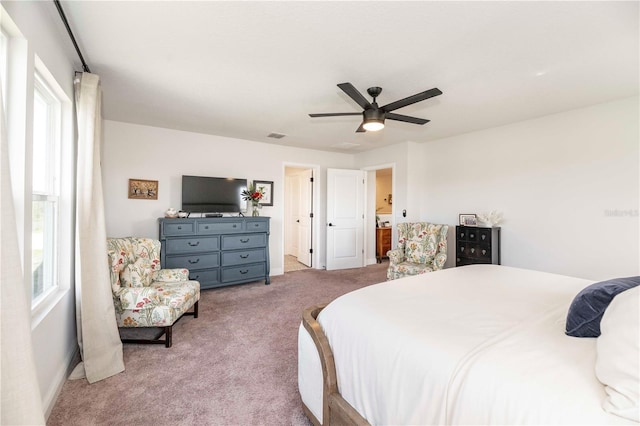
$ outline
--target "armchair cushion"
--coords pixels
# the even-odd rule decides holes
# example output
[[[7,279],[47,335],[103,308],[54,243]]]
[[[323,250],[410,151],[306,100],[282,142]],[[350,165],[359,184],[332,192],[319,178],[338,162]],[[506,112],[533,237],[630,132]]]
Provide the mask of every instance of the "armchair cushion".
[[[149,304],[159,303],[158,292],[154,287],[122,287],[116,295],[120,302],[120,307],[123,309],[140,309]]]
[[[437,250],[437,246],[436,235],[432,234],[424,234],[424,233],[407,241],[406,246],[406,260],[413,263],[419,263],[423,264],[432,262]]]
[[[136,261],[125,266],[120,274],[120,280],[122,285],[126,287],[148,287],[152,281],[152,272],[150,259],[144,258],[138,258]]]
[[[155,276],[153,279],[154,282],[176,282],[185,281],[189,280],[189,271],[186,269],[161,269],[156,272]]]

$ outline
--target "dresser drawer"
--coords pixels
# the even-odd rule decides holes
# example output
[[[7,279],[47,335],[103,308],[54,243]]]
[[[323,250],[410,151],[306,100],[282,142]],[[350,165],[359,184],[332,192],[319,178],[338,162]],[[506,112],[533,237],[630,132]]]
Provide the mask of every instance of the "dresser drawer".
[[[227,232],[239,232],[243,231],[243,221],[229,221],[227,222],[197,222],[197,230],[198,234],[217,234]]]
[[[248,234],[244,235],[231,235],[233,236],[223,235],[222,240],[221,246],[223,250],[238,249],[265,247],[266,245],[266,234]]]
[[[258,249],[244,250],[240,251],[224,252],[222,254],[222,266],[239,265],[258,262],[262,262],[266,260],[266,252],[264,248]]]
[[[220,247],[218,236],[214,237],[203,237],[170,239],[166,241],[166,247],[165,249],[167,254],[176,254],[201,252],[218,251]]]
[[[185,268],[190,270],[213,268],[219,266],[219,253],[208,254],[197,254],[177,256],[166,256],[165,264],[161,266],[168,269],[177,268]]]
[[[258,221],[247,219],[246,224],[246,231],[249,232],[264,232],[268,231],[269,227],[268,222],[262,220]]]
[[[172,222],[167,221],[163,223],[163,235],[169,236],[191,235],[195,234],[195,222],[178,222],[180,221]]]
[[[475,242],[478,241],[479,236],[479,232],[478,229],[474,228],[468,228],[467,231],[467,240]]]
[[[231,267],[227,267],[222,269],[222,282],[242,281],[246,281],[252,279],[257,279],[265,277],[266,265],[263,263],[260,264],[256,264],[243,266]]]
[[[215,269],[207,270],[198,270],[190,271],[189,275],[189,279],[199,281],[202,287],[206,287],[208,284],[212,284],[219,283],[219,269]]]

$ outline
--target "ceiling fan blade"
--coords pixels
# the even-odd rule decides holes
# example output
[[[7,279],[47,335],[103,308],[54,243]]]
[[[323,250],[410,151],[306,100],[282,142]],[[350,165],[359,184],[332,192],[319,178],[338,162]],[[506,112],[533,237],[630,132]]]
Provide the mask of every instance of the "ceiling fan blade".
[[[408,97],[391,103],[379,108],[387,112],[391,111],[413,104],[442,94],[442,91],[436,88],[431,89]]]
[[[414,117],[399,114],[393,113],[386,113],[386,118],[388,119],[405,122],[416,124],[423,125],[429,122],[430,120]]]
[[[357,132],[366,132],[366,131],[363,126],[364,126],[364,122],[362,123],[361,124],[356,131]]]
[[[322,117],[341,116],[360,116],[363,114],[360,112],[354,112],[352,113],[321,113],[309,114],[310,117]]]
[[[370,103],[352,84],[347,82],[348,83],[343,83],[336,85],[340,88],[359,105],[364,109],[367,109],[371,107]]]

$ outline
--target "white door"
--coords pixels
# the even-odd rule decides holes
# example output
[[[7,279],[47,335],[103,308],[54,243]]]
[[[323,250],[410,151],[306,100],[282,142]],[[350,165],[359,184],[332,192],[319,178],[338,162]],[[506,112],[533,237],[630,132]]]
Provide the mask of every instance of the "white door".
[[[290,230],[290,238],[289,242],[290,248],[289,254],[297,257],[299,249],[298,245],[299,243],[299,235],[298,237],[299,227],[298,225],[299,221],[299,188],[300,184],[298,175],[289,176],[290,182],[290,206],[289,204],[290,212],[290,220],[288,223],[288,227]]]
[[[364,236],[364,206],[365,174],[362,170],[327,169],[327,247],[326,270],[353,268],[364,266],[363,242]]]
[[[297,250],[298,248],[297,260],[310,268],[312,265],[312,225],[311,227],[313,209],[312,202],[313,176],[313,171],[309,169],[300,173],[298,183],[299,190],[298,205],[299,210],[297,216],[297,220],[298,230],[297,235],[298,239]]]

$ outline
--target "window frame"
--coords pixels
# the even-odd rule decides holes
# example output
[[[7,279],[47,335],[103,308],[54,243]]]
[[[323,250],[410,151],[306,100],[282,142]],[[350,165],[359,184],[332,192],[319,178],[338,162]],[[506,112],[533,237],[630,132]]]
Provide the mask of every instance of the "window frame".
[[[7,108],[8,71],[9,67],[8,63],[9,61],[9,34],[3,29],[5,28],[0,27],[0,66],[0,78],[2,81],[2,86],[3,108],[6,114]]]
[[[33,146],[31,158],[32,166],[31,199],[32,206],[31,211],[31,233],[32,243],[30,269],[29,267],[32,299],[31,304],[32,310],[38,308],[48,297],[60,288],[60,275],[59,254],[61,249],[60,238],[60,173],[62,162],[61,144],[62,140],[62,108],[63,100],[58,97],[43,75],[36,69],[34,75],[34,104],[33,125],[34,129],[36,124],[35,104],[39,95],[41,101],[46,105],[46,115],[45,155],[44,162],[45,174],[44,178],[45,186],[41,188],[36,188],[35,171],[40,169],[35,162],[35,154],[37,149],[34,130]],[[44,202],[44,232],[43,263],[45,276],[44,280],[45,285],[41,293],[35,294],[36,281],[33,272],[33,262],[34,252],[33,247],[34,227],[34,204],[38,202]]]
[[[34,58],[34,65],[31,75],[33,79],[32,94],[35,89],[36,72],[47,89],[49,94],[59,101],[59,109],[56,113],[59,126],[56,130],[58,137],[58,163],[56,188],[58,201],[56,234],[57,238],[55,249],[56,286],[43,297],[31,302],[32,329],[38,326],[71,289],[74,278],[75,220],[75,191],[76,149],[74,136],[73,103],[55,78],[36,54]],[[25,270],[25,290],[32,295],[34,285],[31,270],[32,261],[33,207],[33,138],[30,138],[30,148],[28,152],[27,171],[29,178],[25,190],[29,205],[26,209],[28,216],[29,224],[25,242],[24,265],[30,265]],[[32,113],[30,117],[32,129],[34,117]]]

